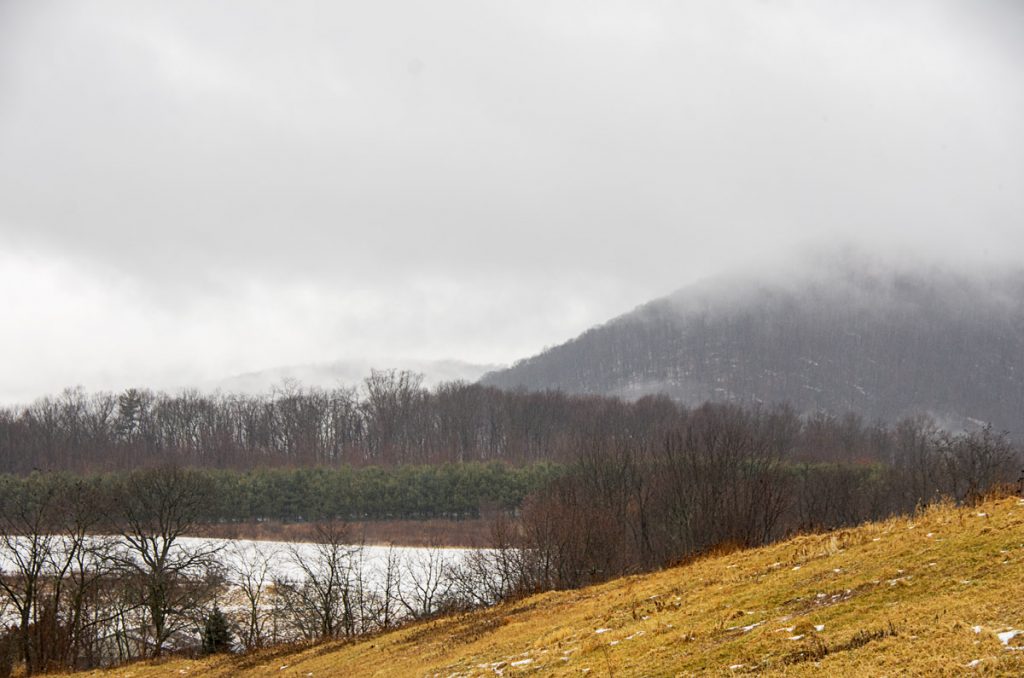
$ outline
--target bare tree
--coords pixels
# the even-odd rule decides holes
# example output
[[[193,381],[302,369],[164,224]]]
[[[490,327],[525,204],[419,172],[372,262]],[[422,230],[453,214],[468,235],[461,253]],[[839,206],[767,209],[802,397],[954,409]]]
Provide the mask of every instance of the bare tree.
[[[307,639],[321,639],[353,636],[356,632],[356,619],[353,583],[353,568],[362,548],[348,544],[346,525],[336,522],[318,524],[316,535],[317,543],[307,545],[308,551],[294,545],[290,549],[290,560],[301,574],[301,579],[275,578],[275,588],[282,597],[293,624]]]
[[[56,621],[56,608],[64,575],[81,542],[63,539],[61,531],[62,487],[56,483],[45,483],[36,478],[20,486],[19,492],[5,491],[0,508],[0,562],[4,566],[0,572],[0,591],[17,614],[19,654],[27,676],[46,668],[49,646],[40,641],[52,641],[53,637],[41,638],[44,627],[52,628]]]
[[[127,477],[120,492],[116,520],[120,527],[120,548],[112,555],[122,576],[135,582],[141,605],[147,614],[153,656],[160,656],[167,642],[173,634],[196,622],[195,615],[213,595],[219,563],[217,557],[222,546],[209,543],[186,544],[180,539],[194,527],[209,491],[200,475],[173,467],[166,467],[157,470],[134,472]]]
[[[989,425],[979,431],[954,435],[943,433],[938,435],[935,444],[947,478],[947,492],[958,501],[974,502],[981,499],[985,491],[999,482],[1009,482],[1012,478],[1011,473],[1017,459],[1017,454],[1005,433],[997,435]]]
[[[248,545],[236,544],[229,555],[228,562],[229,577],[244,597],[246,605],[237,635],[244,648],[249,651],[263,647],[268,638],[267,627],[271,622],[268,601],[274,566],[279,557],[278,551],[253,543]]]
[[[398,596],[400,591],[401,565],[401,557],[392,544],[386,553],[384,563],[379,573],[381,583],[378,600],[378,606],[375,616],[377,626],[381,629],[386,630],[395,626],[398,618]]]
[[[405,574],[399,590],[399,598],[409,615],[414,618],[426,618],[449,606],[452,601],[452,594],[455,589],[456,581],[451,575],[451,564],[443,549],[433,545],[422,553],[419,558],[408,558],[405,563]]]

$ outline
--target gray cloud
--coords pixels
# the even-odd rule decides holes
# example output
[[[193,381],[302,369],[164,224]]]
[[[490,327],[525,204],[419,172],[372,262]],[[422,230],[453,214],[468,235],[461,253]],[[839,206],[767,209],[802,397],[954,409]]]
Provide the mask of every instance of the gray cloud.
[[[0,3],[0,244],[10,328],[0,340],[8,399],[80,382],[97,387],[147,380],[166,383],[264,367],[347,357],[452,357],[485,362],[509,361],[706,274],[840,239],[925,257],[1007,262],[1024,255],[1024,87],[1022,83],[1024,10],[1019,2],[905,0],[901,2],[444,2],[8,2]]]

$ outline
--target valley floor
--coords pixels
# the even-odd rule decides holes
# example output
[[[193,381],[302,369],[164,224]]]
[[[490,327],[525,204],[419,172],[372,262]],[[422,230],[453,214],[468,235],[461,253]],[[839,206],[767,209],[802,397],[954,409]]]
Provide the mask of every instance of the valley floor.
[[[839,676],[930,675],[1024,675],[1024,501],[1009,497],[973,507],[938,506],[921,514],[822,535],[803,536],[763,548],[710,557],[680,567],[575,591],[548,593],[472,613],[422,623],[354,643],[332,643],[302,648],[284,648],[253,655],[132,665],[91,675],[106,678],[147,678],[151,676],[448,676],[539,675],[642,676],[746,674]]]

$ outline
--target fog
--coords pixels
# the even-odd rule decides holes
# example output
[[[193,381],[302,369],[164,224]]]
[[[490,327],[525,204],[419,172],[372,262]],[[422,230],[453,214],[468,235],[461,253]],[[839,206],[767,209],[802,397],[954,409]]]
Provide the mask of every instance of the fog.
[[[1024,40],[1024,4],[1010,0],[797,3],[784,1],[499,3],[151,2],[0,1],[0,303],[5,311],[0,340],[0,402],[22,401],[78,383],[92,390],[139,385],[174,388],[287,365],[353,360],[379,364],[446,359],[506,364],[697,279],[754,267],[789,267],[825,249],[850,246],[895,260],[979,270],[1017,264],[1024,254]]]

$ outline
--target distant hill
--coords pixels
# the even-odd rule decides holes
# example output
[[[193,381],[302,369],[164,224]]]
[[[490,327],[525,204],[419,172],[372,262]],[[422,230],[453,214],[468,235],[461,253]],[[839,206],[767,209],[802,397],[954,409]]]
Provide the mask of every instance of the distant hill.
[[[949,427],[987,421],[1018,436],[1024,432],[1024,273],[959,274],[937,269],[898,270],[856,261],[801,275],[748,276],[710,280],[640,307],[512,367],[484,375],[482,383],[503,388],[550,389],[634,398],[660,392],[684,402],[727,401],[746,403],[790,402],[800,411],[856,412],[868,419],[892,420],[903,415],[927,412]]]
[[[424,375],[424,386],[431,387],[441,382],[454,381],[474,382],[489,370],[495,369],[495,365],[481,365],[453,360],[426,361],[422,360],[398,360],[384,363],[365,360],[346,360],[333,362],[286,366],[235,375],[204,384],[203,390],[220,390],[225,392],[255,394],[264,393],[289,380],[297,382],[305,387],[331,388],[360,385],[373,369],[397,369],[408,370]]]
[[[469,613],[459,613],[363,639],[315,645],[271,648],[254,654],[138,663],[88,674],[100,678],[283,676],[558,676],[783,675],[788,676],[983,675],[1024,675],[1024,616],[1019,603],[1024,592],[1024,511],[1016,497],[969,507],[937,506],[917,514],[830,533],[802,536],[762,548],[706,557],[688,565],[578,590],[551,592]]]

